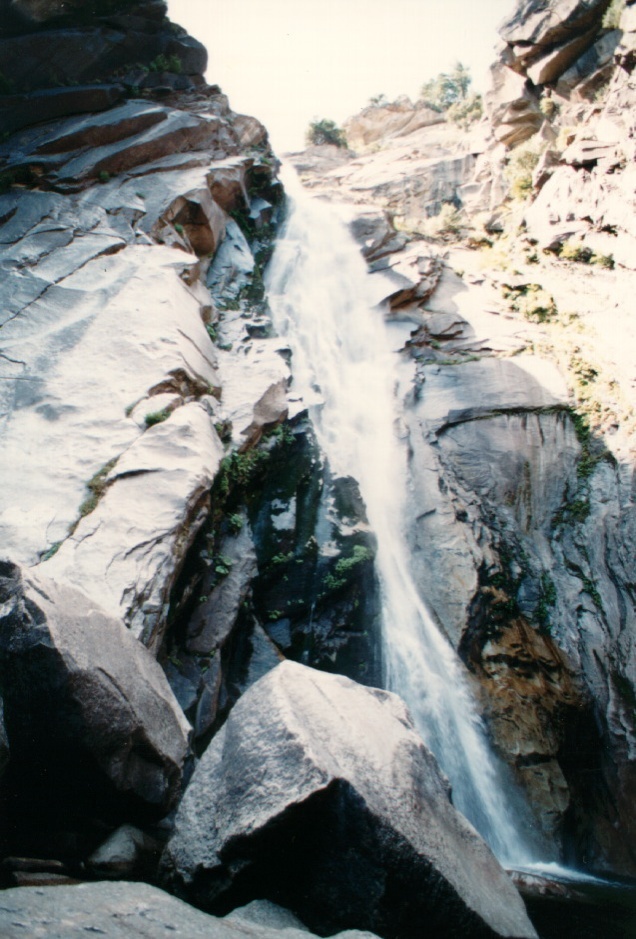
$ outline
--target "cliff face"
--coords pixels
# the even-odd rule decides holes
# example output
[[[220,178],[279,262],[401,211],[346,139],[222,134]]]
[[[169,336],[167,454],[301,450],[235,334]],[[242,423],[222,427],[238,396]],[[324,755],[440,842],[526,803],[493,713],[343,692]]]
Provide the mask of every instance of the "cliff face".
[[[4,68],[0,106],[0,229],[2,316],[0,348],[2,434],[0,520],[4,557],[2,687],[8,736],[2,735],[3,766],[11,749],[4,796],[14,807],[14,819],[3,835],[18,854],[36,825],[35,851],[46,852],[57,803],[63,827],[78,828],[87,845],[96,834],[66,793],[105,790],[99,816],[132,798],[138,818],[169,807],[178,796],[191,732],[180,709],[186,710],[199,748],[241,691],[287,654],[336,670],[355,670],[360,680],[379,681],[372,543],[353,483],[331,478],[307,422],[302,416],[285,435],[275,429],[287,417],[288,350],[272,333],[261,281],[283,199],[275,160],[260,122],[232,112],[225,96],[202,78],[208,57],[202,45],[168,20],[164,2],[4,3],[0,11],[0,57]],[[141,642],[139,668],[149,670],[182,737],[157,743],[158,761],[171,765],[166,791],[145,806],[144,788],[153,788],[131,754],[111,773],[112,749],[85,698],[97,678],[78,678],[76,662],[90,657],[57,606],[97,607],[115,637],[120,622]],[[58,583],[71,592],[34,616],[49,621],[50,639],[65,665],[52,669],[27,707],[16,675],[37,674],[35,650],[15,648],[15,630],[30,630],[39,588],[55,599]],[[99,648],[90,667],[120,688],[123,701],[136,709],[126,643],[119,656]],[[148,697],[138,707],[136,735],[152,736],[154,706]],[[359,554],[330,592],[319,585],[356,546]],[[75,734],[79,752],[48,788],[46,764],[63,764]],[[38,570],[35,600],[27,599],[18,565]],[[330,531],[337,546],[322,558],[314,536],[315,527]],[[33,724],[32,747],[22,741],[25,708]],[[287,501],[287,525],[270,521]],[[153,660],[160,656],[178,700]],[[46,695],[62,703],[47,717]],[[103,714],[116,718],[106,694]],[[334,639],[332,617],[342,630]]]
[[[347,123],[361,152],[343,155],[335,168],[325,148],[292,157],[310,187],[350,203],[354,230],[376,280],[394,288],[386,303],[388,316],[414,324],[404,352],[416,361],[414,388],[403,404],[411,451],[412,561],[422,594],[473,675],[494,746],[513,769],[534,813],[536,830],[566,858],[598,868],[634,873],[634,627],[633,559],[635,535],[633,506],[634,452],[631,297],[633,291],[631,93],[632,6],[599,2],[520,2],[499,29],[502,40],[482,123],[460,138],[449,123],[417,129],[419,106],[369,109]]]

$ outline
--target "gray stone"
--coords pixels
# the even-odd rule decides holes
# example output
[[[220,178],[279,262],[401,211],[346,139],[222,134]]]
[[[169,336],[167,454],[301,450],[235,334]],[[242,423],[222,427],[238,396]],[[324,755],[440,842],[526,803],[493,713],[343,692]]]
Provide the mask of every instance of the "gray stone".
[[[364,688],[348,680],[285,661],[254,686],[239,701],[199,763],[178,813],[175,830],[162,859],[165,882],[201,906],[212,910],[233,907],[258,895],[290,907],[312,928],[328,934],[344,927],[370,928],[384,935],[416,933],[424,919],[432,936],[460,930],[464,936],[536,936],[512,885],[482,841],[451,805],[446,782],[418,736],[400,699],[386,692]]]
[[[158,859],[161,849],[160,843],[132,825],[127,824],[121,826],[102,844],[90,855],[86,862],[87,867],[94,876],[114,879],[125,878],[130,879],[143,877],[149,862]]]
[[[81,592],[38,575],[23,576],[16,564],[2,562],[0,585],[0,661],[7,731],[12,749],[11,766],[14,778],[35,789],[37,799],[49,805],[51,812],[59,801],[87,804],[93,787],[124,804],[131,799],[157,815],[165,814],[178,799],[190,730],[157,662],[118,620],[106,615]]]
[[[94,510],[82,518],[72,534],[45,565],[48,575],[79,586],[114,616],[121,616],[137,638],[154,649],[159,646],[166,626],[171,590],[188,550],[208,512],[207,495],[223,455],[223,448],[205,408],[194,402],[180,407],[167,419],[147,428],[119,459],[105,479],[106,489]]]
[[[140,939],[145,936],[154,939],[172,939],[177,935],[193,939],[305,939],[310,933],[290,924],[297,921],[292,917],[284,918],[285,910],[276,916],[256,911],[238,911],[236,916],[219,919],[197,910],[157,888],[143,883],[99,882],[68,886],[16,888],[3,891],[0,907],[0,930],[4,939],[22,939],[28,934],[31,939],[85,939],[87,934],[107,935],[111,939]],[[371,934],[350,932],[342,934],[342,939],[372,939]]]

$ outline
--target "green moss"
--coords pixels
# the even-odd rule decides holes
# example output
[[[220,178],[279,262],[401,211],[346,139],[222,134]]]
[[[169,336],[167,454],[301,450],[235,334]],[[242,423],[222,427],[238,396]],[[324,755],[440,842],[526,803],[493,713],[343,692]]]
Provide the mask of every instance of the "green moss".
[[[163,422],[170,416],[171,410],[168,408],[161,409],[163,410],[147,413],[144,420],[147,427],[150,427]]]
[[[175,54],[168,55],[160,54],[154,60],[150,62],[148,67],[150,72],[170,72],[176,74],[181,74],[183,70],[183,65],[179,56]]]
[[[326,592],[331,592],[339,590],[347,584],[352,570],[362,563],[367,562],[373,559],[373,552],[367,547],[360,545],[354,545],[352,554],[347,557],[339,559],[335,566],[333,574],[327,574],[323,582],[324,587]]]
[[[58,552],[63,542],[59,541],[54,543],[44,552],[40,556],[40,560],[43,562],[48,560],[54,556]]]
[[[540,599],[535,612],[535,617],[539,625],[541,630],[549,634],[551,632],[550,619],[550,610],[555,606],[557,597],[556,588],[554,582],[548,572],[542,572],[540,584]]]
[[[97,506],[100,499],[107,487],[107,477],[116,464],[118,458],[113,458],[101,467],[87,483],[88,494],[81,504],[79,510],[79,519],[68,528],[71,535],[75,530],[81,518],[85,517],[93,512]]]

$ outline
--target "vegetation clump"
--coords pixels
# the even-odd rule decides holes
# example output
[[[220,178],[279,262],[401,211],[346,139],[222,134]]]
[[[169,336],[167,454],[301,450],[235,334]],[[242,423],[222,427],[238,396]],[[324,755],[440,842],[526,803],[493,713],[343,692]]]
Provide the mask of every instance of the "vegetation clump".
[[[619,28],[623,11],[626,5],[626,0],[612,0],[604,15],[602,26],[607,29],[615,29]]]
[[[526,319],[532,322],[541,323],[549,322],[557,317],[558,313],[557,307],[553,297],[538,284],[533,283],[514,286],[504,286],[502,289],[504,296],[508,301],[512,311],[521,315]]]
[[[108,484],[107,477],[116,464],[118,458],[113,458],[101,467],[86,484],[89,493],[80,505],[79,512],[79,518],[68,528],[71,535],[75,530],[80,520],[94,511]]]
[[[472,81],[469,69],[458,61],[450,73],[442,72],[435,77],[425,82],[420,91],[420,102],[433,110],[446,114],[447,118],[464,129],[481,118],[483,113],[483,103],[481,95],[469,92]]]
[[[542,141],[533,141],[525,143],[513,149],[509,155],[507,164],[504,170],[504,175],[509,184],[512,197],[519,201],[526,201],[533,193],[533,173],[539,161],[541,154],[547,145]]]
[[[328,144],[345,149],[348,147],[345,132],[332,120],[324,118],[316,118],[310,124],[306,134],[306,141],[308,145],[323,145]]]
[[[178,55],[174,54],[169,55],[159,54],[154,60],[150,62],[148,68],[150,72],[168,72],[181,75],[183,68],[182,62]]]
[[[164,408],[162,410],[146,414],[145,419],[145,423],[147,427],[150,427],[163,422],[169,417],[171,412],[169,408]]]

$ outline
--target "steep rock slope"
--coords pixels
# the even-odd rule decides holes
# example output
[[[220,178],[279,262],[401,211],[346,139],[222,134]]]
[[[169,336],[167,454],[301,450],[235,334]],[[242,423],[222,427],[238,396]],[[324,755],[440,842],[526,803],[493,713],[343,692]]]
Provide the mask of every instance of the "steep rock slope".
[[[273,332],[262,279],[284,200],[265,129],[257,120],[233,113],[223,93],[203,79],[205,49],[167,18],[163,2],[4,2],[0,7],[0,53],[12,72],[2,76],[0,164],[0,258],[3,319],[0,328],[0,418],[2,429],[0,520],[3,548],[2,679],[6,721],[0,732],[3,814],[0,846],[6,879],[15,884],[92,869],[148,876],[166,828],[153,824],[179,800],[195,759],[245,689],[288,655],[329,670],[353,672],[364,683],[379,682],[378,599],[373,564],[374,544],[354,480],[334,478],[318,448],[307,413],[287,400],[289,350]],[[5,859],[34,854],[25,864]]]

